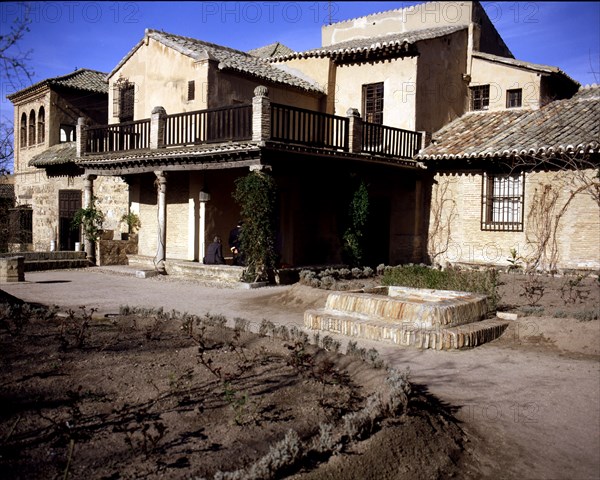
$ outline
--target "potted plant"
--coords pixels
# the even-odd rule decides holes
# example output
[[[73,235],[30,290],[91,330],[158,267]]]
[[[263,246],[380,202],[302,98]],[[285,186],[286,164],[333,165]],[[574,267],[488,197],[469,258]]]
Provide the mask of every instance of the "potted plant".
[[[126,224],[128,228],[128,232],[120,234],[123,240],[128,240],[131,235],[137,233],[137,232],[141,226],[141,223],[138,215],[133,212],[129,212],[121,217],[120,222]]]

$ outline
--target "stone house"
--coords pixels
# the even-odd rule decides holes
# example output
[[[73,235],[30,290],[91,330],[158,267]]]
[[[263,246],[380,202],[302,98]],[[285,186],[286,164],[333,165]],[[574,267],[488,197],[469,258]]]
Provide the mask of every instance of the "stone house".
[[[71,220],[75,212],[82,207],[83,169],[78,165],[75,145],[77,120],[84,117],[89,123],[100,125],[107,124],[108,88],[104,73],[86,69],[80,69],[66,75],[44,80],[8,96],[9,100],[14,104],[14,174],[15,202],[19,214],[15,221],[31,227],[30,240],[14,243],[13,248],[19,250],[47,251],[53,248],[57,250],[73,250],[76,243],[82,242],[79,230],[71,228]],[[126,184],[119,177],[107,177],[99,180],[96,193],[99,199],[98,205],[106,214],[105,229],[120,229],[119,220],[126,210],[128,196]]]
[[[504,263],[515,242],[541,242],[530,232],[495,228],[514,221],[497,200],[496,190],[504,188],[502,198],[523,193],[523,183],[513,180],[525,167],[498,175],[499,164],[512,157],[496,149],[495,128],[515,133],[505,143],[512,148],[547,152],[550,145],[587,145],[586,160],[598,161],[593,128],[574,144],[571,135],[577,129],[565,129],[555,138],[536,139],[532,122],[541,122],[548,113],[560,124],[560,105],[577,105],[584,93],[574,95],[580,85],[557,68],[516,61],[478,2],[432,2],[328,25],[322,28],[322,47],[297,53],[277,43],[247,53],[199,40],[150,29],[107,76],[106,126],[87,115],[80,117],[74,149],[78,159],[72,163],[85,178],[85,198],[100,197],[101,182],[126,183],[129,196],[121,207],[140,216],[139,253],[164,269],[166,260],[199,262],[207,241],[216,235],[225,240],[240,214],[232,196],[236,180],[254,169],[269,170],[279,188],[277,243],[282,264],[293,266],[343,262],[341,237],[346,227],[349,202],[359,182],[367,184],[371,209],[365,262],[395,264],[410,261]],[[498,245],[501,253],[495,256],[452,257],[443,245],[483,238]],[[590,243],[575,250],[561,250],[556,264],[592,268],[599,265],[597,249]],[[525,196],[520,202],[521,221],[538,198]],[[471,183],[444,188],[440,180],[451,175]],[[597,225],[598,215],[588,221],[584,238],[589,242]],[[461,216],[454,215],[439,190],[450,196]],[[564,217],[574,215],[576,201],[570,201]],[[441,147],[453,145],[451,162]],[[468,155],[477,144],[477,163]],[[473,220],[476,211],[489,220]]]

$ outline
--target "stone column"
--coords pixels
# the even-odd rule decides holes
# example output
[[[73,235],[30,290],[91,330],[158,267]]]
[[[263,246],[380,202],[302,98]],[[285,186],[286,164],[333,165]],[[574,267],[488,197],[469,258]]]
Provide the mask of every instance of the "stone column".
[[[155,259],[155,263],[157,270],[161,273],[165,273],[166,247],[166,190],[167,182],[166,173],[162,171],[155,171],[158,185],[157,191],[158,211],[158,234],[157,253]]]
[[[199,258],[199,262],[202,263],[204,258],[206,245],[206,204],[210,199],[210,194],[206,192],[202,191],[199,194]]]
[[[157,106],[151,112],[150,135],[149,143],[150,145],[150,149],[157,149],[165,147],[165,132],[167,112],[162,106]]]
[[[257,86],[254,90],[254,96],[252,102],[253,111],[252,112],[252,141],[263,142],[271,138],[271,113],[270,100],[268,96],[268,89],[263,86]]]
[[[349,153],[360,153],[362,150],[362,138],[363,122],[361,118],[358,110],[354,108],[349,108],[346,113],[346,115],[349,120]]]
[[[85,174],[83,178],[84,189],[83,192],[83,208],[90,208],[93,203],[93,183],[97,175]],[[86,235],[84,230],[84,249],[86,253],[86,258],[90,264],[95,264],[95,239],[90,238]]]
[[[84,117],[79,117],[77,122],[76,129],[76,157],[82,157],[86,150],[86,146],[88,134],[88,129],[87,131],[88,124],[88,120]]]

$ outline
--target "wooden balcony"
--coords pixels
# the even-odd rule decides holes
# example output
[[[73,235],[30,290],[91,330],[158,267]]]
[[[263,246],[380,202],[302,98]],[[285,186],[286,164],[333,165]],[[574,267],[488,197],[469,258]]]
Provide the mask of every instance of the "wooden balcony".
[[[246,104],[167,115],[162,108],[156,109],[151,119],[101,126],[83,127],[81,145],[83,154],[89,156],[138,150],[172,149],[189,146],[219,143],[237,143],[260,142],[264,145],[295,146],[335,153],[373,156],[405,160],[411,159],[421,148],[421,133],[364,122],[355,113],[345,117],[274,103],[268,101],[266,105]]]

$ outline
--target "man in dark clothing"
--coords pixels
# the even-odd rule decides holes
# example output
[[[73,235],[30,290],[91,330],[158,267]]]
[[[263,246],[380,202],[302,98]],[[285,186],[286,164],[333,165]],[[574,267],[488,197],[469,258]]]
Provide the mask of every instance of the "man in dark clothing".
[[[229,235],[229,244],[230,250],[233,255],[233,265],[243,265],[243,261],[241,251],[241,239],[242,223],[240,220],[235,227],[231,231]]]
[[[205,256],[203,260],[203,264],[224,264],[225,262],[222,252],[222,246],[220,237],[216,236],[213,241],[213,242],[208,245]]]

